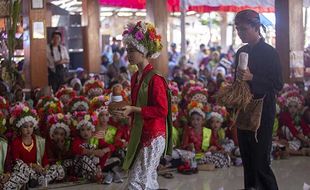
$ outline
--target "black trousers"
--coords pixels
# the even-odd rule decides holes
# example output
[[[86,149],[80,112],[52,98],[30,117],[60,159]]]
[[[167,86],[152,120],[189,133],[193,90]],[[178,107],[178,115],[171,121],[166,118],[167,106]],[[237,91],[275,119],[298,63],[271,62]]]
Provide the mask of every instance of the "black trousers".
[[[244,171],[244,185],[246,189],[251,188],[258,190],[278,190],[276,179],[272,170],[270,166],[271,162],[270,158],[272,142],[272,134],[274,119],[274,109],[270,101],[271,105],[265,104],[268,102],[264,102],[263,112],[262,116],[261,125],[257,133],[257,137],[258,141],[256,142],[255,133],[251,131],[239,130],[238,128],[238,140],[242,159]]]

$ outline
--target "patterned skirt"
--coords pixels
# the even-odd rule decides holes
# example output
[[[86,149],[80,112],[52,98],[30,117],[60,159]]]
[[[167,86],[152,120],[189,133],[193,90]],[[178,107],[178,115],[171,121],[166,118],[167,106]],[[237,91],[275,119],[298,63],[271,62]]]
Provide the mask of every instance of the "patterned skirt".
[[[152,141],[150,146],[146,147],[143,147],[139,152],[134,162],[132,167],[129,172],[127,184],[126,182],[124,189],[129,190],[139,190],[158,189],[159,185],[157,181],[157,168],[159,164],[160,160],[165,148],[165,139],[163,136],[159,136]]]

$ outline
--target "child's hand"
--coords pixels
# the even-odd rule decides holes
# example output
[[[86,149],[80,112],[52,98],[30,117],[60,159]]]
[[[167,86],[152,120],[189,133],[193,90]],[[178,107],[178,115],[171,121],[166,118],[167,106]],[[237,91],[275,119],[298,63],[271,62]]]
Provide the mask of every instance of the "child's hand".
[[[43,174],[44,170],[45,169],[41,166],[37,164],[31,164],[31,168],[36,172],[42,174]]]

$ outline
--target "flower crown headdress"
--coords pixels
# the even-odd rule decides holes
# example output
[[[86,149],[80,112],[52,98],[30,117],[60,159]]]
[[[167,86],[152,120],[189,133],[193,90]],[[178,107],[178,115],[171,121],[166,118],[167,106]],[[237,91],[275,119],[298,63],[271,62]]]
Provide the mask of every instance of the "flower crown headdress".
[[[70,126],[69,128],[70,123],[70,119],[68,115],[65,115],[61,113],[57,113],[59,114],[53,114],[48,116],[47,121],[48,121],[47,123],[50,128],[49,132],[51,139],[54,132],[57,128],[61,128],[65,130],[67,139],[70,135]]]
[[[127,28],[123,33],[123,42],[128,45],[133,45],[138,51],[151,58],[154,59],[158,57],[163,47],[161,43],[161,36],[157,34],[156,30],[153,24],[146,22],[140,21],[135,24],[128,24]]]
[[[84,85],[83,91],[86,96],[90,97],[101,95],[103,95],[104,91],[104,82],[97,79],[91,78],[93,79],[88,80]]]
[[[98,114],[95,112],[90,113],[86,112],[79,112],[75,119],[74,117],[73,124],[73,125],[78,131],[81,127],[86,126],[88,127],[86,128],[90,128],[93,132],[95,131],[95,127],[98,123]]]
[[[36,110],[30,108],[26,105],[22,103],[20,103],[11,108],[10,116],[11,115],[10,119],[10,123],[14,128],[18,129],[27,122],[32,122],[35,128],[38,126],[38,119]]]
[[[90,111],[92,112],[96,111],[99,115],[102,112],[108,112],[108,107],[107,102],[109,99],[109,97],[107,96],[98,96],[94,98],[90,101]]]
[[[195,112],[199,114],[205,119],[206,115],[206,112],[209,112],[210,110],[209,106],[205,106],[200,102],[195,101],[191,101],[188,105],[187,107],[188,109],[189,116],[193,113]]]
[[[71,113],[72,113],[76,111],[88,111],[89,109],[89,102],[87,98],[83,96],[75,96],[77,97],[72,98],[70,102],[69,101],[69,105]],[[83,110],[77,110],[80,106],[83,107]]]
[[[57,91],[55,96],[60,100],[62,101],[62,97],[65,96],[69,96],[70,99],[76,96],[76,92],[71,88],[67,87],[63,87],[65,88],[62,88]]]
[[[200,86],[195,86],[191,87],[188,91],[187,96],[185,96],[187,101],[195,101],[200,102],[204,104],[208,103],[208,91],[207,89]]]
[[[228,113],[225,107],[216,105],[214,106],[213,107],[212,112],[210,112],[207,116],[207,120],[209,120],[213,118],[215,118],[221,122],[224,122],[225,119],[228,115]]]
[[[293,102],[297,103],[300,108],[304,103],[304,97],[300,95],[301,94],[297,91],[289,91],[291,92],[287,92],[281,95],[278,99],[278,101],[282,108],[284,107],[288,107],[290,103],[291,104]]]

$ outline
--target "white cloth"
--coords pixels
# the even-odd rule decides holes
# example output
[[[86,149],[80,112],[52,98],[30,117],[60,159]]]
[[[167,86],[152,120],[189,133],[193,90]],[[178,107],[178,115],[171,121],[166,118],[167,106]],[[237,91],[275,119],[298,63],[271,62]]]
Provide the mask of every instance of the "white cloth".
[[[68,51],[66,47],[62,45],[60,45],[61,51],[61,55],[58,48],[58,46],[54,47],[54,45],[52,49],[54,57],[53,55],[52,57],[50,45],[48,45],[47,48],[47,63],[49,68],[51,69],[55,69],[55,62],[62,60],[60,59],[65,60],[69,60],[69,56]]]
[[[129,173],[128,177],[128,181],[125,186],[124,190],[145,190],[158,189],[159,185],[157,181],[157,168],[159,164],[161,155],[163,154],[165,147],[165,139],[163,136],[159,136],[161,137],[158,137],[152,141],[150,146],[142,148],[138,154],[138,155]]]

